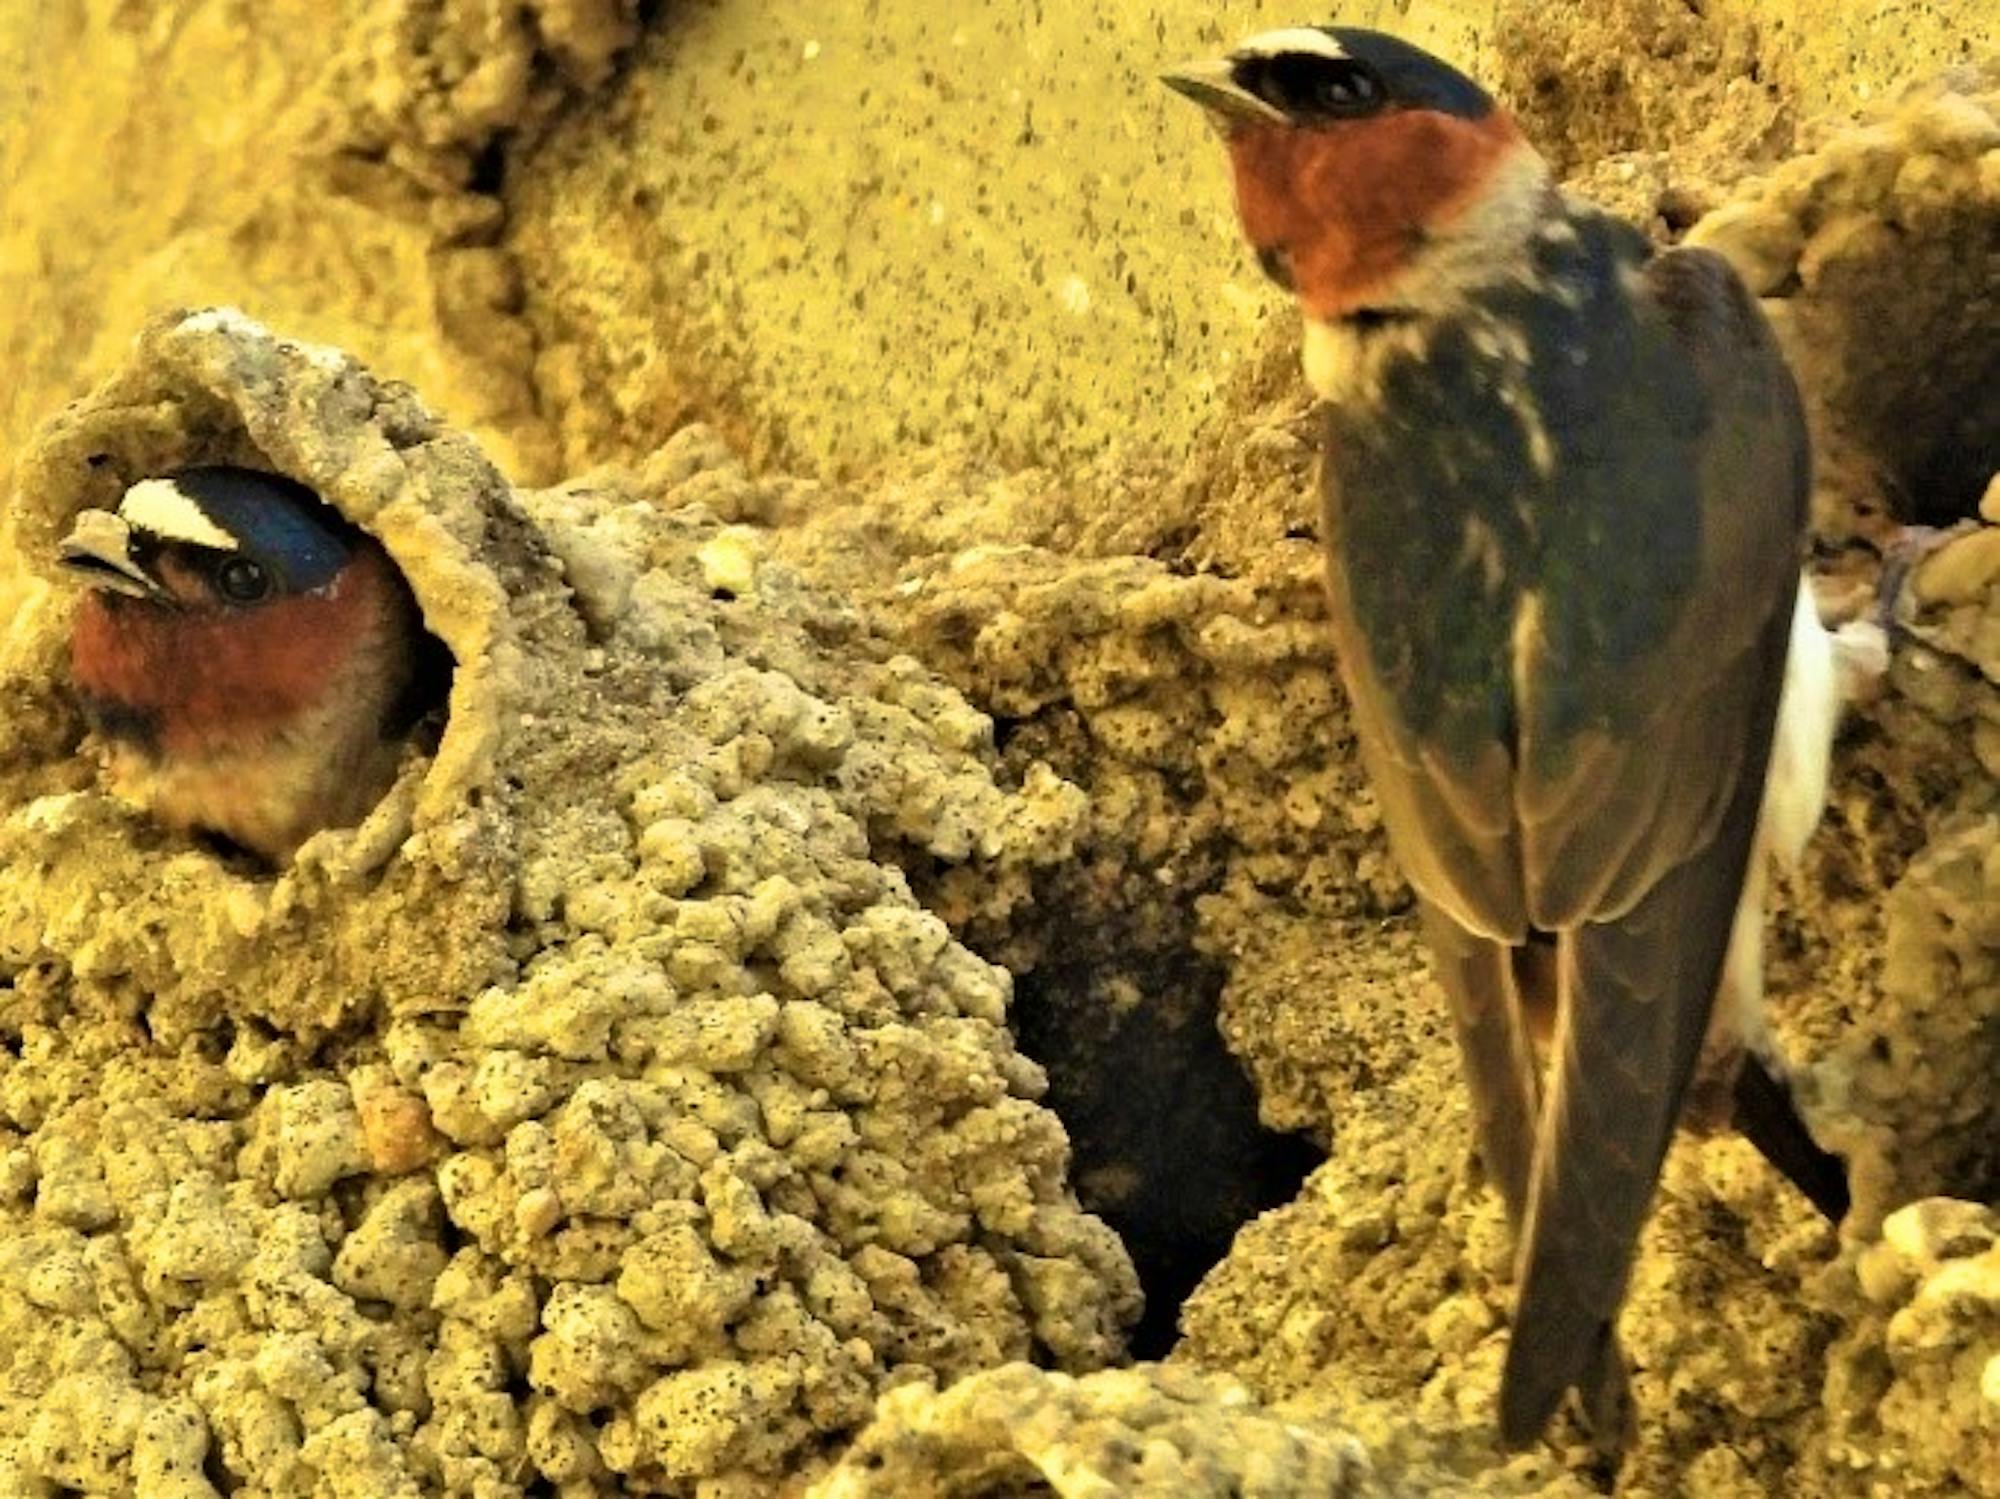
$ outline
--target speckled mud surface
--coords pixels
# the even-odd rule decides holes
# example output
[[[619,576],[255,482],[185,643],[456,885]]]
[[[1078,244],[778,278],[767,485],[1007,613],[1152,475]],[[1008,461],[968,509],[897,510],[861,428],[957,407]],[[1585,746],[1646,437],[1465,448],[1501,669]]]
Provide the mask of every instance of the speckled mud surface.
[[[1119,1242],[1069,1196],[1064,1135],[1004,1023],[1011,982],[914,901],[896,860],[1010,870],[1063,858],[1082,819],[1082,793],[1041,769],[1009,789],[994,780],[990,718],[719,522],[701,495],[741,512],[782,497],[697,440],[670,445],[645,476],[516,495],[465,441],[331,351],[283,343],[227,314],[160,325],[125,374],[67,413],[24,458],[13,545],[42,557],[68,515],[148,471],[253,455],[309,481],[384,538],[458,663],[446,736],[361,829],[323,834],[276,880],[174,842],[94,791],[48,656],[67,598],[47,593],[6,634],[0,906],[6,1181],[0,1466],[19,1491],[213,1493],[203,1470],[269,1494],[519,1493],[538,1480],[572,1491],[761,1493],[867,1417],[874,1393],[920,1375],[947,1379],[1016,1358],[1090,1369],[1116,1355],[1137,1291]]]
[[[1501,1212],[1473,1175],[1444,1020],[1358,770],[1320,625],[1306,424],[1287,329],[1229,241],[1220,172],[1175,167],[1171,228],[1133,245],[1169,153],[1070,52],[1135,59],[1205,40],[1188,12],[1057,39],[980,8],[964,39],[914,15],[884,26],[867,66],[928,102],[930,163],[999,162],[1003,138],[954,139],[948,105],[1062,74],[1038,132],[1118,118],[1083,240],[1020,266],[971,231],[1018,211],[1016,176],[940,178],[933,194],[835,197],[858,238],[820,262],[776,237],[702,260],[700,237],[772,215],[829,242],[769,111],[847,32],[771,35],[715,62],[740,13],[592,0],[260,9],[246,41],[232,7],[70,4],[0,20],[0,47],[93,48],[100,79],[144,100],[101,157],[113,184],[153,192],[153,223],[95,209],[77,138],[40,147],[0,117],[0,160],[46,216],[0,238],[0,286],[36,313],[10,324],[0,613],[0,1496],[761,1496],[1591,1494],[1611,1483],[1573,1432],[1509,1459],[1487,1434],[1508,1305]],[[1965,526],[1907,577],[1888,679],[1851,717],[1827,823],[1770,922],[1772,1000],[1817,1121],[1857,1161],[1858,1213],[1836,1238],[1738,1141],[1685,1142],[1672,1157],[1625,1321],[1643,1422],[1617,1491],[1652,1496],[2000,1494],[2000,1216],[2000,913],[2000,91],[1968,69],[1854,130],[1805,115],[1970,52],[1978,7],[1754,4],[1414,5],[1367,16],[1463,55],[1506,42],[1491,75],[1582,184],[1660,232],[1717,244],[1765,296],[1806,385],[1822,457],[1816,566],[1832,613],[1864,608],[1902,520]],[[384,539],[458,663],[447,731],[363,827],[324,836],[278,877],[164,835],[102,793],[64,682],[53,538],[132,477],[195,459],[263,462],[307,480]],[[977,277],[995,350],[927,383],[888,357],[934,326],[958,338]],[[241,301],[293,337],[324,337],[423,392],[228,316],[165,319],[129,349],[127,308]],[[1169,1361],[1119,1365],[1138,1312],[1133,1259],[1156,1291],[1141,1347],[1185,1330]],[[955,93],[945,63],[979,40],[1015,68]],[[826,473],[890,459],[866,482],[780,477],[773,453]],[[1176,361],[1134,383],[1118,374],[1178,328]],[[698,154],[718,134],[750,169],[718,182]],[[656,243],[681,188],[723,194]],[[187,85],[211,51],[232,57],[226,91]],[[801,294],[872,295],[794,318]],[[842,147],[882,167],[883,135]],[[1160,397],[1191,361],[1208,383]],[[941,234],[935,266],[897,261]]]

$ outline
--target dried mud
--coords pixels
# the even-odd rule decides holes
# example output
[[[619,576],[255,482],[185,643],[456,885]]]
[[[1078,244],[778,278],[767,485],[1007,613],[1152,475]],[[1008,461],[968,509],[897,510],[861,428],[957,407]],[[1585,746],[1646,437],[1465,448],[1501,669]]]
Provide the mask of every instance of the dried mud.
[[[1011,982],[915,901],[896,861],[979,862],[995,873],[1064,857],[1083,797],[1044,769],[1009,789],[993,779],[990,719],[701,506],[702,494],[741,511],[777,493],[697,439],[669,445],[646,476],[516,494],[466,441],[332,350],[284,342],[230,313],[200,313],[156,326],[125,371],[69,411],[22,457],[11,547],[44,558],[69,517],[145,474],[193,462],[253,461],[300,477],[384,539],[456,662],[447,732],[360,829],[322,833],[275,879],[168,838],[94,789],[55,664],[69,597],[47,589],[7,632],[0,912],[8,1177],[0,1240],[8,1281],[0,1460],[18,1492],[351,1494],[676,1492],[759,1494],[866,1418],[877,1390],[1027,1358],[1074,1369],[1107,1363],[1138,1300],[1117,1238],[1077,1208],[1065,1184],[1066,1139],[1004,1023]]]
[[[788,343],[709,338],[733,313],[725,264],[711,305],[666,310],[689,286],[642,264],[650,155],[629,162],[633,220],[592,251],[601,123],[562,108],[640,50],[608,135],[620,142],[674,99],[634,6],[535,4],[492,23],[430,0],[400,0],[317,32],[273,11],[244,88],[309,174],[248,200],[190,186],[207,157],[174,146],[158,197],[183,229],[158,247],[128,221],[100,233],[116,302],[229,299],[437,392],[454,420],[347,356],[222,313],[166,316],[126,351],[97,269],[55,279],[7,345],[22,370],[0,436],[112,372],[15,450],[0,555],[0,1495],[433,1495],[1586,1494],[1614,1486],[1575,1432],[1510,1458],[1489,1437],[1508,1299],[1504,1222],[1470,1165],[1449,1035],[1352,747],[1320,620],[1308,425],[1284,318],[1238,299],[1201,334],[1241,360],[1169,414],[1196,455],[1100,442],[1158,394],[1086,392],[1058,412],[1005,405],[1006,450],[1063,462],[1002,472],[963,452],[901,454],[865,483],[746,470],[730,445],[840,469],[952,427],[924,402],[864,410]],[[1828,819],[1769,922],[1771,1003],[1816,1121],[1856,1161],[1857,1214],[1836,1237],[1737,1140],[1684,1141],[1672,1155],[1625,1318],[1643,1424],[1616,1491],[1637,1496],[2000,1494],[2000,1060],[2000,302],[2000,76],[1965,68],[1853,127],[1802,118],[1830,44],[1766,7],[1599,6],[1498,8],[1498,83],[1580,183],[1662,234],[1715,244],[1763,294],[1805,384],[1821,456],[1815,570],[1835,617],[1867,608],[1905,520],[1958,525],[1898,586],[1891,671],[1845,728]],[[255,462],[302,478],[383,538],[457,663],[446,730],[360,828],[324,834],[277,876],[167,836],[101,790],[64,677],[68,595],[46,573],[61,528],[138,476],[194,460]],[[185,28],[112,17],[118,69],[186,65],[214,42],[196,5]],[[1173,231],[1191,266],[1231,256],[1220,198]],[[1024,335],[993,367],[1048,381],[1083,353]],[[1187,313],[1204,272],[1177,265],[1148,324]],[[64,197],[55,168],[0,132],[0,159]],[[600,457],[618,461],[549,488],[510,484]],[[1442,38],[1477,28],[1441,5],[1423,19]],[[110,151],[114,177],[149,159],[129,137]],[[783,298],[737,327],[769,333]]]

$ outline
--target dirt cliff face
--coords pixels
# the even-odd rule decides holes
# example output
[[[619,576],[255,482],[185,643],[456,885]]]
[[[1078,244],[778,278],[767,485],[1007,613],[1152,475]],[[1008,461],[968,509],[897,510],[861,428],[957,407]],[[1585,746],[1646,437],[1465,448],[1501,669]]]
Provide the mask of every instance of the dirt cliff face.
[[[23,90],[0,107],[9,296],[0,585],[0,1257],[0,1486],[9,1492],[380,1494],[1586,1493],[1606,1479],[1574,1436],[1509,1460],[1488,1437],[1508,1300],[1504,1222],[1473,1172],[1447,1029],[1328,666],[1295,331],[1237,251],[1213,146],[1150,91],[1152,70],[1283,13],[1128,6],[1043,24],[985,6],[946,26],[918,8],[804,33],[726,3],[236,7],[65,2],[0,19]],[[1624,1493],[1995,1493],[2000,1111],[2000,413],[2000,112],[1992,73],[1967,68],[1852,125],[1814,119],[1998,45],[1955,6],[1917,7],[1892,38],[1865,7],[1414,4],[1363,15],[1483,69],[1578,182],[1656,232],[1714,244],[1764,297],[1806,388],[1820,457],[1814,566],[1833,613],[1866,607],[1906,522],[1969,523],[1902,579],[1888,678],[1849,718],[1828,820],[1769,923],[1772,1006],[1816,1120],[1856,1161],[1857,1216],[1837,1239],[1737,1140],[1683,1143],[1671,1159],[1625,1321],[1643,1420]],[[445,727],[364,825],[324,836],[276,875],[165,834],[103,792],[68,689],[53,544],[77,510],[187,461],[248,462],[298,476],[384,540],[456,663]],[[249,311],[166,317],[130,342],[148,311],[216,301]]]

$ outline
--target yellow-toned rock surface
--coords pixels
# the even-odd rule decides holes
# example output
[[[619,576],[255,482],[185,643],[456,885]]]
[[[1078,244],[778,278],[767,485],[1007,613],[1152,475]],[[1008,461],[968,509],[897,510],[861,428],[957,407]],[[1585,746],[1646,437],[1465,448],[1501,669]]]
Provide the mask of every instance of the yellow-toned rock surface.
[[[61,0],[0,12],[0,288],[8,302],[0,454],[0,1494],[512,1495],[1580,1493],[1609,1481],[1576,1434],[1510,1459],[1490,1439],[1509,1297],[1504,1217],[1473,1171],[1444,1018],[1358,767],[1320,623],[1310,421],[1283,311],[1238,250],[1213,144],[1151,82],[1159,66],[1291,13],[1273,5],[883,8],[821,19],[718,0],[401,0],[316,6]],[[1740,1140],[1686,1142],[1671,1159],[1625,1321],[1642,1421],[1621,1493],[1826,1496],[1986,1492],[2000,1386],[1989,1208],[2000,1179],[2000,592],[1991,511],[2000,201],[1994,74],[2000,24],[1980,3],[1388,0],[1350,10],[1480,68],[1577,180],[1661,234],[1715,243],[1764,294],[1805,384],[1822,456],[1816,562],[1829,611],[1859,613],[1890,574],[1892,664],[1843,737],[1829,819],[1771,921],[1775,1021],[1815,1120],[1855,1162],[1858,1211],[1843,1238],[1818,1223]],[[272,873],[165,834],[103,791],[67,685],[55,538],[132,479],[192,460],[254,462],[300,477],[385,541],[457,665],[446,724],[372,816]],[[1964,527],[1913,545],[1904,520]]]
[[[1069,461],[1110,448],[1184,453],[1285,331],[1286,312],[1232,242],[1222,170],[1197,118],[1155,83],[1161,67],[1258,27],[1312,18],[1280,0],[1026,8],[996,0],[781,12],[718,0],[342,0],[243,6],[231,0],[38,0],[0,13],[0,176],[9,207],[0,231],[1,358],[0,461],[43,413],[103,372],[161,307],[226,302],[303,335],[339,342],[390,375],[411,380],[522,477],[544,482],[593,461],[640,459],[692,415],[812,472],[869,467],[940,440],[1008,458]],[[1767,163],[1789,150],[1798,120],[1855,106],[1990,46],[1996,24],[1984,0],[1718,0],[1696,9],[1674,0],[1359,0],[1337,18],[1395,30],[1493,79],[1566,165],[1709,140],[1705,153]]]

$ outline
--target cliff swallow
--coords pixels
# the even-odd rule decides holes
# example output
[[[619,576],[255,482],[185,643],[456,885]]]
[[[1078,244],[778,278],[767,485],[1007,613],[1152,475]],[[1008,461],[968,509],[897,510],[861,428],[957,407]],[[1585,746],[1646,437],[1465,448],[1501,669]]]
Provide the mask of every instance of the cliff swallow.
[[[240,468],[202,467],[144,480],[127,489],[116,511],[86,510],[61,546],[59,560],[89,587],[76,612],[71,641],[72,676],[88,720],[107,748],[113,787],[174,829],[216,834],[272,861],[282,860],[322,827],[350,825],[366,814],[393,780],[406,734],[439,694],[442,647],[425,632],[409,587],[381,547],[303,485],[282,476]]]
[[[1267,32],[1165,80],[1204,107],[1226,143],[1242,225],[1262,269],[1295,296],[1304,320],[1304,371],[1325,405],[1321,480],[1333,632],[1363,756],[1451,1004],[1484,1164],[1504,1195],[1516,1233],[1518,1302],[1499,1398],[1501,1436],[1516,1446],[1537,1438],[1571,1387],[1601,1442],[1619,1445],[1631,1414],[1614,1326],[1669,1138],[1699,1075],[1734,1099],[1739,1125],[1834,1217],[1848,1204],[1842,1164],[1811,1141],[1779,1082],[1760,1060],[1762,849],[1795,852],[1821,810],[1837,700],[1827,640],[1802,581],[1810,457],[1796,389],[1759,307],[1723,259],[1699,249],[1657,250],[1634,229],[1561,192],[1517,125],[1474,81],[1414,46],[1365,29],[1303,27]]]

